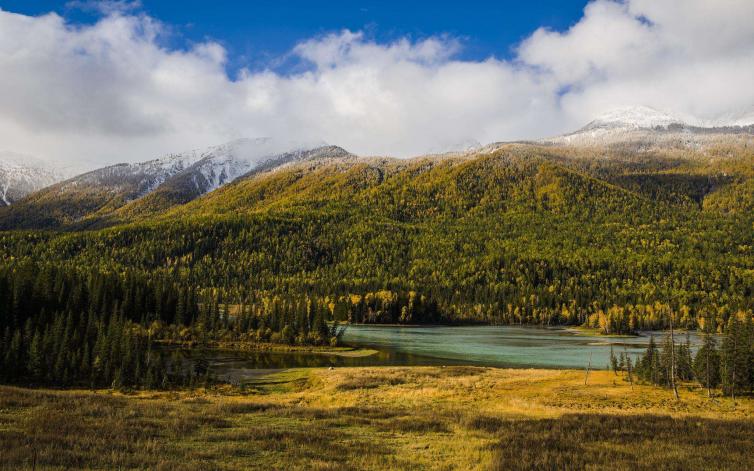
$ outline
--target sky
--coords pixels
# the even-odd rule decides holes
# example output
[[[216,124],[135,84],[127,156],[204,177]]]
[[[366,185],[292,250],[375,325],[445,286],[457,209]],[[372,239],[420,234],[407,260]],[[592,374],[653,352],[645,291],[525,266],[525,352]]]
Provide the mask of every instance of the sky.
[[[618,0],[513,2],[341,1],[176,1],[0,0],[0,150],[32,155],[65,166],[93,167],[125,161],[142,161],[169,153],[219,144],[236,138],[267,136],[291,142],[328,142],[358,154],[408,156],[451,149],[466,143],[539,138],[572,131],[605,112],[624,106],[646,105],[691,119],[733,119],[754,111],[754,3],[750,0]]]

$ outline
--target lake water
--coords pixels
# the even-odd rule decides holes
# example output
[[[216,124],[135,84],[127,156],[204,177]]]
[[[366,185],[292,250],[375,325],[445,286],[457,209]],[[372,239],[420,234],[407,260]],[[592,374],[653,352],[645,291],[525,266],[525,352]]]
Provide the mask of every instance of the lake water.
[[[585,368],[590,362],[593,368],[602,369],[608,366],[611,345],[616,355],[624,352],[636,357],[644,351],[652,334],[659,347],[667,332],[647,332],[637,336],[614,337],[590,335],[570,329],[509,326],[478,326],[456,327],[441,326],[423,327],[402,327],[361,325],[349,327],[344,338],[347,343],[377,349],[430,358],[436,360],[463,364],[510,367]],[[701,343],[701,339],[694,333],[689,336],[693,351]],[[685,334],[676,336],[676,343],[685,342]]]
[[[377,350],[375,355],[352,357],[327,354],[263,352],[207,351],[182,352],[189,359],[202,358],[208,361],[211,368],[217,375],[241,378],[256,376],[270,370],[304,367],[381,366],[414,365],[471,365],[528,368],[585,368],[590,361],[593,369],[605,369],[608,365],[611,345],[616,355],[626,352],[635,359],[645,349],[651,334],[659,345],[667,333],[644,333],[640,336],[622,337],[610,337],[586,334],[567,329],[508,326],[411,326],[407,327],[391,326],[353,325],[348,327],[343,339],[347,344]],[[689,336],[694,351],[700,343],[700,338],[694,333]],[[676,336],[676,342],[685,342],[685,333]]]

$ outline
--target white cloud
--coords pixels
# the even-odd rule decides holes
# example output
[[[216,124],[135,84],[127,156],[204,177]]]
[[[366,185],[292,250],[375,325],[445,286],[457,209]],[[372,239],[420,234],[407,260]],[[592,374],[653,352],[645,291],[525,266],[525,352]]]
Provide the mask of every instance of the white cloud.
[[[95,24],[75,27],[54,14],[32,17],[0,11],[0,148],[66,161],[87,162],[91,165],[147,159],[163,153],[215,144],[237,137],[278,136],[300,140],[322,139],[361,154],[411,155],[473,139],[483,143],[499,140],[534,138],[572,130],[600,113],[617,106],[642,104],[701,118],[751,109],[754,102],[754,4],[748,0],[628,0],[624,2],[597,0],[587,6],[582,19],[565,32],[538,29],[520,45],[513,60],[464,61],[457,58],[463,44],[451,37],[435,37],[417,41],[403,39],[387,44],[375,43],[359,32],[345,31],[303,41],[289,53],[309,67],[286,75],[269,70],[254,72],[243,70],[234,78],[226,74],[226,50],[211,40],[182,50],[163,46],[166,26],[148,16],[127,13],[137,2],[108,2],[106,15]]]

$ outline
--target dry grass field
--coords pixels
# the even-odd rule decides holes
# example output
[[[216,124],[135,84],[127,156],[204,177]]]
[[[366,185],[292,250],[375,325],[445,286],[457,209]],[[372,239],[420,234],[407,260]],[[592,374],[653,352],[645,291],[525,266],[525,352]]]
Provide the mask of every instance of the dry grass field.
[[[221,388],[193,391],[120,393],[108,391],[58,391],[0,387],[0,465],[5,469],[318,469],[322,470],[403,469],[754,469],[754,399],[707,398],[705,392],[690,386],[680,388],[681,401],[676,401],[670,391],[648,386],[633,385],[607,371],[592,372],[586,386],[582,370],[520,370],[468,367],[297,369],[266,376],[245,391]]]

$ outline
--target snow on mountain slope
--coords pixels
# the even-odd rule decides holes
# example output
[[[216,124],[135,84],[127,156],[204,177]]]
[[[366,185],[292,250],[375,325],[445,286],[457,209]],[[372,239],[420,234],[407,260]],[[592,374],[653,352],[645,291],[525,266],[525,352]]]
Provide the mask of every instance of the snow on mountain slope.
[[[196,151],[190,151],[178,154],[171,154],[164,157],[140,163],[124,164],[118,164],[88,172],[68,180],[61,185],[60,192],[75,191],[82,187],[99,187],[107,189],[112,192],[118,192],[122,191],[128,193],[130,199],[137,198],[151,192],[171,177],[177,174],[203,158],[204,154]]]
[[[0,153],[0,206],[9,205],[22,198],[28,194],[48,186],[60,180],[61,176],[46,163],[25,155],[5,151]]]
[[[749,145],[754,143],[754,125],[745,123],[752,121],[751,117],[741,115],[735,120],[728,118],[704,121],[692,118],[686,118],[644,106],[636,106],[613,110],[600,116],[575,132],[538,141],[543,144],[585,146],[628,145],[639,149],[662,148],[686,148],[703,149],[710,146],[727,145]]]
[[[151,193],[173,178],[183,174],[190,174],[197,177],[197,189],[202,193],[213,190],[243,175],[259,164],[284,153],[324,146],[323,143],[306,144],[280,141],[268,138],[240,139],[202,150],[195,150],[169,155],[145,162],[126,164],[119,164],[91,171],[68,180],[61,185],[60,192],[73,191],[83,187],[97,187],[115,193],[124,193],[127,200],[137,199]]]
[[[179,200],[188,200],[219,188],[254,170],[280,165],[293,161],[325,156],[336,156],[351,155],[342,149],[319,142],[313,143],[302,143],[276,140],[269,138],[260,138],[256,139],[240,139],[221,145],[210,148],[200,154],[198,159],[161,184],[155,191],[162,193],[170,193],[179,196]]]
[[[346,156],[351,155],[341,148],[320,143],[297,143],[266,138],[256,139],[241,139],[217,146],[170,155],[140,163],[115,165],[91,171],[35,192],[0,213],[0,228],[55,228],[63,226],[96,227],[135,216],[155,214],[177,204],[182,204],[229,183],[250,172],[272,168],[292,161],[317,158]]]
[[[259,138],[255,139],[240,139],[218,146],[209,149],[202,158],[186,169],[186,173],[192,173],[192,179],[197,190],[201,193],[212,191],[232,181],[254,169],[266,163],[280,159],[283,155],[295,160],[295,154],[302,154],[310,150],[327,147],[324,142],[308,143],[301,143],[289,141],[281,141],[270,138]]]
[[[123,208],[124,214],[133,215],[158,212],[176,204],[183,204],[254,172],[267,170],[296,161],[346,157],[352,155],[338,146],[329,146],[323,143],[300,143],[274,140],[267,137],[259,139],[241,139],[208,149],[199,160],[166,181],[151,193]]]

